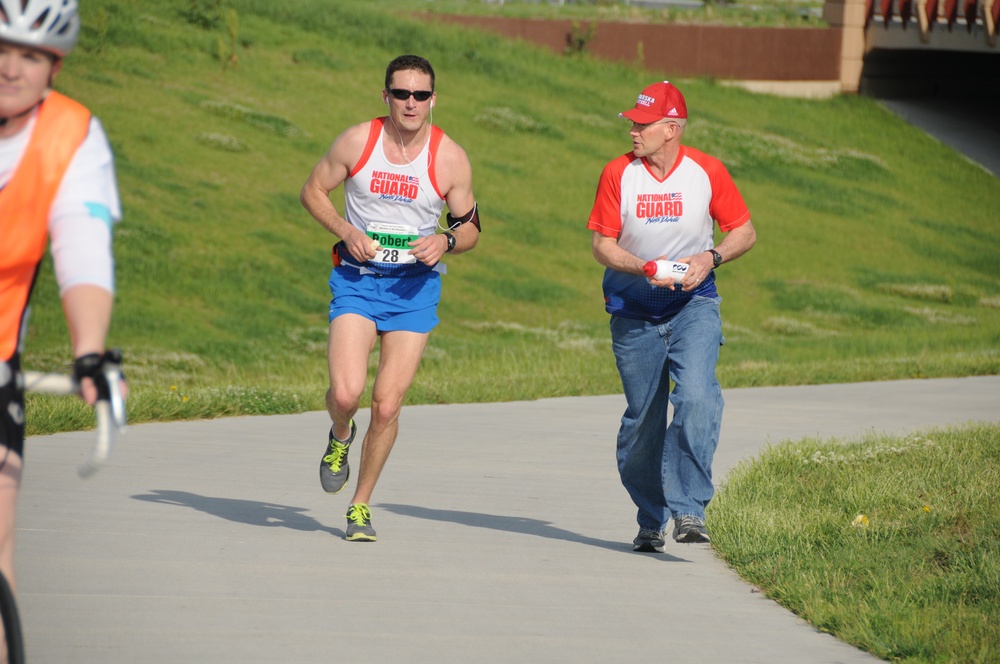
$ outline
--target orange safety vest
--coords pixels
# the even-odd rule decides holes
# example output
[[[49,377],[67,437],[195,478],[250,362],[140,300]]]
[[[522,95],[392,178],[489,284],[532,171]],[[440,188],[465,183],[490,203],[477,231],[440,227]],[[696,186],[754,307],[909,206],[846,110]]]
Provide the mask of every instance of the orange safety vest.
[[[9,360],[17,349],[23,319],[38,268],[46,250],[50,209],[69,164],[88,133],[91,114],[83,105],[58,93],[50,92],[40,106],[34,130],[24,153],[11,179],[0,191],[0,360]]]

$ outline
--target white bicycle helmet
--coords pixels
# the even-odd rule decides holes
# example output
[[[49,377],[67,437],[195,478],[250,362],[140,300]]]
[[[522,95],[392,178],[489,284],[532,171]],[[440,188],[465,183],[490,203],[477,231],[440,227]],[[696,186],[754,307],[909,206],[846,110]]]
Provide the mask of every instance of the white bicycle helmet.
[[[75,46],[79,34],[80,26],[77,0],[0,0],[0,40],[49,52],[59,57],[65,57]]]

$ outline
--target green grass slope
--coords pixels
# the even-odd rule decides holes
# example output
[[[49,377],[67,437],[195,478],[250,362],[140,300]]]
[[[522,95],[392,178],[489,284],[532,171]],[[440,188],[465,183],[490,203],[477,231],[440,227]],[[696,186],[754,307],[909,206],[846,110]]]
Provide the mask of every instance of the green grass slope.
[[[421,23],[380,3],[251,0],[187,1],[90,0],[84,4],[82,40],[57,81],[57,88],[86,103],[104,123],[115,150],[125,219],[115,232],[118,293],[111,343],[124,349],[133,393],[129,410],[133,420],[321,409],[326,377],[326,311],[330,238],[298,204],[298,192],[313,166],[339,131],[382,113],[379,92],[386,62],[402,52],[426,55],[438,69],[438,98],[433,120],[467,149],[485,228],[477,250],[449,261],[441,318],[410,396],[410,403],[488,401],[619,391],[600,288],[602,269],[592,260],[586,222],[601,167],[630,147],[625,122],[616,118],[645,84],[670,74],[548,53],[481,33]],[[999,181],[869,100],[852,97],[812,102],[759,96],[700,80],[681,82],[692,116],[685,142],[724,159],[744,194],[760,236],[756,250],[719,270],[726,338],[719,372],[725,386],[808,383],[996,373],[1000,367]],[[52,278],[46,267],[37,290],[26,359],[33,368],[65,368],[69,351]],[[33,432],[83,426],[86,415],[41,399],[34,399]]]

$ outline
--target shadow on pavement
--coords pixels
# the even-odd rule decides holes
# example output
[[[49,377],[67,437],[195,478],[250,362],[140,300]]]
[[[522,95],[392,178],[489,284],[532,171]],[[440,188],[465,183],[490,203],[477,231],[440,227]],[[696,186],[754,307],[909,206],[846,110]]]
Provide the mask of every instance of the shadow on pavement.
[[[321,531],[343,538],[344,532],[338,529],[327,527],[303,513],[309,510],[302,508],[249,500],[209,497],[182,491],[164,490],[154,490],[148,494],[131,496],[134,499],[149,502],[187,507],[231,521],[255,526],[270,527],[282,527],[302,531]]]
[[[463,525],[500,531],[518,533],[588,545],[617,552],[633,553],[630,544],[614,541],[602,540],[585,536],[553,526],[548,522],[530,518],[496,515],[452,510],[432,509],[418,506],[380,503],[376,507],[404,516],[430,520],[451,522]],[[657,558],[672,562],[691,562],[666,554],[656,554]]]

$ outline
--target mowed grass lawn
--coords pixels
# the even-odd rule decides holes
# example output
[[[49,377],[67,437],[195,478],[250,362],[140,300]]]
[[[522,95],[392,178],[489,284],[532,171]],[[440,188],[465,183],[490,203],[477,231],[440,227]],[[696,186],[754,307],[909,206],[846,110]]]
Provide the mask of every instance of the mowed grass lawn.
[[[820,629],[887,660],[905,662],[996,662],[1000,656],[1000,498],[995,490],[1000,480],[1000,425],[973,424],[904,437],[878,435],[851,442],[811,440],[785,441],[733,470],[708,510],[715,548],[742,577]]]

